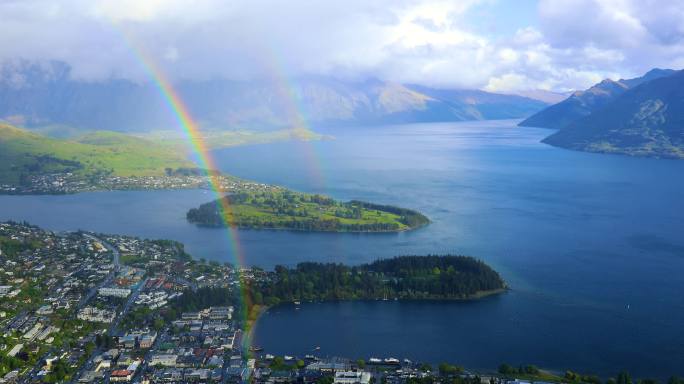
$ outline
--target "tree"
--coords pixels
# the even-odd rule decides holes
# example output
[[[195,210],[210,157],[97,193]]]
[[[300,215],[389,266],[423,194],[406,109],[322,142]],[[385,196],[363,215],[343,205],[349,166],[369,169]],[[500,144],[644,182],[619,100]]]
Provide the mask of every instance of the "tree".
[[[446,363],[443,363],[439,364],[438,368],[440,375],[445,376],[454,375],[459,374],[463,372],[463,368],[459,366],[453,365]]]
[[[632,384],[632,380],[631,377],[628,372],[624,371],[623,371],[619,373],[617,377],[616,384]]]
[[[506,375],[510,375],[518,373],[517,369],[509,365],[509,364],[504,363],[499,366],[498,371],[501,374]]]

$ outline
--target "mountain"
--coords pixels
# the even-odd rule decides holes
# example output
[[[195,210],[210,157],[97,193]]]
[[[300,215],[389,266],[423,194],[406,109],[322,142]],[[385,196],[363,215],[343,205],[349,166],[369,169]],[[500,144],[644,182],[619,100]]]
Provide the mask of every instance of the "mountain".
[[[92,132],[82,137],[72,140],[60,140],[47,137],[13,126],[0,123],[0,183],[17,184],[26,176],[61,172],[74,172],[85,176],[100,173],[122,176],[162,175],[167,167],[171,168],[194,167],[183,155],[173,148],[159,145],[150,141],[114,132]]]
[[[566,148],[595,152],[616,153],[638,156],[646,156],[670,158],[684,158],[684,71],[675,71],[672,75],[655,79],[630,88],[604,107],[574,122],[543,140],[545,143]]]
[[[519,126],[539,127],[561,129],[603,107],[624,93],[629,89],[633,88],[645,82],[672,75],[675,71],[667,69],[653,69],[641,77],[630,79],[621,79],[617,81],[606,79],[586,90],[576,92],[562,102],[553,105],[531,116],[520,123]]]
[[[514,93],[520,96],[544,102],[548,104],[555,104],[560,102],[566,99],[574,93],[572,92],[556,92],[538,89],[534,90],[530,90],[520,91]]]
[[[433,121],[455,121],[525,117],[544,108],[546,103],[515,95],[500,95],[481,91],[445,90],[373,80],[361,81],[346,81],[325,77],[306,77],[289,82],[277,81],[242,82],[218,79],[207,81],[180,81],[174,87],[202,128],[211,130],[248,129],[266,129],[299,127],[305,123],[315,126],[338,125],[363,125]],[[16,125],[31,127],[60,127],[53,130],[74,129],[125,131],[145,131],[169,129],[176,126],[176,121],[153,84],[117,79],[87,82],[73,79],[68,65],[60,62],[41,62],[13,61],[0,66],[0,119]]]

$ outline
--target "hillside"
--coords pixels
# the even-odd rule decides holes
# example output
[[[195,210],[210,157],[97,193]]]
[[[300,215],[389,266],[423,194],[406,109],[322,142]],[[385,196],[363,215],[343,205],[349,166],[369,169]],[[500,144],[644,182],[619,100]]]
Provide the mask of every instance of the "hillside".
[[[0,183],[9,184],[19,184],[25,177],[42,174],[71,172],[85,176],[97,174],[109,174],[121,176],[163,175],[165,168],[193,167],[193,164],[170,148],[163,147],[149,141],[114,132],[94,132],[74,140],[60,140],[47,137],[5,124],[0,124]]]
[[[551,128],[554,129],[561,129],[601,108],[605,106],[630,89],[649,81],[671,75],[675,71],[667,69],[653,69],[641,77],[630,79],[621,79],[617,81],[606,79],[586,90],[573,93],[570,97],[539,112],[527,118],[518,125],[522,126]]]
[[[684,158],[684,71],[679,71],[669,77],[656,79],[642,84],[626,92],[609,104],[543,140],[545,143],[566,148],[595,152],[616,153],[638,156],[647,156],[671,158]]]
[[[511,118],[523,118],[544,108],[546,103],[515,95],[501,95],[481,91],[445,90],[373,80],[359,81],[347,81],[326,77],[295,78],[288,82],[256,81],[245,82],[216,79],[209,81],[179,81],[174,87],[204,131],[269,130],[284,128],[303,128],[303,122],[311,126],[350,125],[364,125],[435,121],[454,121]],[[59,62],[35,63],[21,61],[0,66],[0,119],[12,124],[34,128],[67,126],[76,129],[145,132],[170,129],[178,124],[154,86],[148,83],[137,83],[120,79],[112,79],[95,82],[74,80],[67,65]]]

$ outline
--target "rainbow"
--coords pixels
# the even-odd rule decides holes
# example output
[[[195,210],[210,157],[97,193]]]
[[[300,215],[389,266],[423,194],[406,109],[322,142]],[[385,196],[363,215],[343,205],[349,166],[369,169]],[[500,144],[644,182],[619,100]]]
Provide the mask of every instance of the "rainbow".
[[[247,265],[245,261],[244,253],[240,245],[237,229],[227,219],[231,212],[231,208],[222,191],[219,175],[209,171],[218,170],[197,124],[192,117],[188,109],[162,70],[156,66],[154,60],[145,53],[123,29],[117,28],[123,40],[141,66],[147,76],[155,86],[177,121],[199,164],[200,168],[207,170],[207,175],[210,189],[216,198],[220,215],[223,220],[231,253],[234,258],[234,265],[236,273],[240,274],[241,269]],[[240,275],[239,291],[244,310],[240,311],[243,315],[245,323],[249,317],[250,299],[247,288]],[[243,348],[248,348],[251,344],[251,331],[242,336]]]
[[[263,57],[260,57],[264,70],[272,84],[273,84],[277,93],[277,99],[282,101],[286,110],[286,119],[292,126],[293,133],[298,129],[311,129],[302,111],[303,109],[297,100],[301,99],[297,96],[296,88],[282,69],[284,66],[272,47],[262,47],[260,51]],[[322,170],[321,157],[317,155],[315,147],[305,140],[294,140],[295,144],[298,145],[300,152],[304,154],[305,158],[305,163],[308,167],[309,177],[313,182],[316,189],[323,190],[326,185]]]

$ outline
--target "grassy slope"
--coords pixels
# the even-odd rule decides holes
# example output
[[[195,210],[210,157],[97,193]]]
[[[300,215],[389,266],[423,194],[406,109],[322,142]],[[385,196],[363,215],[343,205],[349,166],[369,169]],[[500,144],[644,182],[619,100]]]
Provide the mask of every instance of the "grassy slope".
[[[163,174],[164,168],[192,167],[193,165],[181,155],[167,147],[158,145],[153,142],[113,132],[95,132],[73,140],[63,140],[53,139],[5,124],[0,124],[0,183],[17,183],[22,173],[30,174],[65,171],[75,168],[59,162],[59,160],[74,161],[83,165],[74,172],[86,175],[99,171],[112,170],[114,175],[123,176],[135,176]],[[39,166],[38,157],[48,155],[57,160],[45,162]]]
[[[304,128],[297,128],[293,129],[285,129],[269,131],[251,131],[247,130],[235,131],[229,131],[209,130],[202,133],[204,141],[208,149],[218,149],[242,145],[261,144],[281,141],[294,140],[308,141],[325,139],[326,137]],[[141,138],[148,139],[169,147],[183,148],[187,148],[187,138],[179,135],[177,131],[155,131],[140,135]]]
[[[274,209],[268,206],[254,203],[233,205],[228,216],[235,216],[245,218],[251,218],[258,217],[271,222],[276,223],[275,228],[282,227],[277,223],[285,223],[295,219],[338,220],[343,224],[360,224],[397,223],[399,226],[398,230],[407,230],[408,226],[399,222],[400,216],[395,214],[377,210],[365,209],[361,209],[361,218],[342,218],[335,216],[335,209],[339,209],[339,206],[324,206],[314,203],[308,202],[304,203],[300,202],[297,209],[303,211],[307,212],[306,217],[299,217],[286,214],[280,214]],[[241,221],[240,219],[228,218],[228,222]]]

